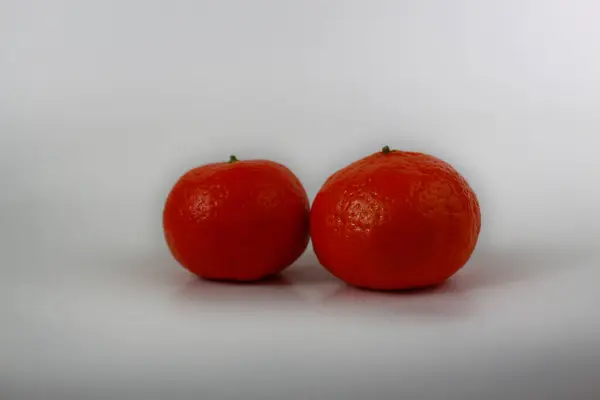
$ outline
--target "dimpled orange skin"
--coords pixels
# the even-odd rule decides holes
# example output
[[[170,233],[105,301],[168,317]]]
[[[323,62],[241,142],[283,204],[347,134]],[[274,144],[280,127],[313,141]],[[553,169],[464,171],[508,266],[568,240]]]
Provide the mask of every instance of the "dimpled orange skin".
[[[426,287],[440,284],[455,273],[467,262],[475,248],[481,225],[481,218],[478,200],[466,181],[457,171],[444,161],[423,153],[392,151],[386,148],[382,151],[355,162],[332,175],[325,183],[314,200],[311,212],[311,236],[314,250],[321,264],[334,275],[351,285],[376,290],[396,290]]]
[[[175,259],[188,270],[204,278],[217,280],[254,281],[276,274],[293,263],[307,248],[309,237],[309,202],[304,188],[296,176],[283,165],[267,160],[237,161],[209,164],[191,170],[181,177],[169,194],[163,213],[163,224],[166,241]]]

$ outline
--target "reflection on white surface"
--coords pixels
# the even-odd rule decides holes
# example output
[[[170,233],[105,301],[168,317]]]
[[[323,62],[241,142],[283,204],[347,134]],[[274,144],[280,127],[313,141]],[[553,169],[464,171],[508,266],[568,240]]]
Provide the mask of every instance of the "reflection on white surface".
[[[547,395],[562,398],[573,393],[588,398],[599,389],[593,377],[598,371],[598,321],[592,310],[598,303],[596,285],[600,255],[582,251],[513,252],[507,251],[479,251],[470,264],[447,283],[427,290],[382,293],[356,289],[339,282],[317,265],[310,253],[281,276],[255,284],[218,283],[197,279],[175,264],[165,250],[151,257],[102,254],[89,255],[87,264],[63,257],[63,264],[52,272],[36,276],[21,274],[18,280],[2,284],[3,295],[14,301],[5,319],[3,355],[12,362],[1,372],[9,390],[6,398],[140,398],[160,399],[170,395],[180,398],[282,398],[292,393],[294,398],[322,397],[363,398],[371,393],[387,399],[401,394],[458,397]]]

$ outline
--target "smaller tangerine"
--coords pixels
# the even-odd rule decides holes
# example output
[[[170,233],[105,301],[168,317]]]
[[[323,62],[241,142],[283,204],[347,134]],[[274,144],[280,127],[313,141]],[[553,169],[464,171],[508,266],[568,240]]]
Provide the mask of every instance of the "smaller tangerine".
[[[169,193],[163,212],[163,225],[166,242],[175,259],[188,270],[204,278],[218,280],[253,281],[276,274],[292,264],[306,249],[309,239],[309,202],[306,192],[298,178],[285,166],[269,160],[238,161],[233,155],[229,162],[208,164],[190,170],[180,178]]]

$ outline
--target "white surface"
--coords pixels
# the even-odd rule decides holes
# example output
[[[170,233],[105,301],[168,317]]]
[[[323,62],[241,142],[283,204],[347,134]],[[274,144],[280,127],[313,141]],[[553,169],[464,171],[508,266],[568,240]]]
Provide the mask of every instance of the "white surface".
[[[598,157],[600,122],[600,25],[596,24],[600,6],[594,1],[293,1],[54,1],[0,1],[0,320],[0,399],[108,399],[591,399],[600,397],[600,295],[596,286],[600,275],[600,162]],[[349,289],[318,267],[310,251],[278,281],[256,286],[225,285],[196,281],[172,261],[163,243],[159,214],[170,186],[186,168],[236,155],[240,158],[273,158],[291,167],[303,181],[312,198],[328,174],[356,159],[377,150],[383,145],[432,153],[454,164],[469,180],[481,199],[484,226],[478,251],[469,265],[445,286],[433,291],[407,294],[380,294]]]

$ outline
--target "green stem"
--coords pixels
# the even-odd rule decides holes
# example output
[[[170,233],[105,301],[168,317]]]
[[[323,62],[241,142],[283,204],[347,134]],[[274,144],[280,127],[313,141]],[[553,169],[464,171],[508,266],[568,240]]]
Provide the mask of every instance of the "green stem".
[[[392,151],[388,145],[385,145],[382,149],[382,153],[384,154],[388,154]]]
[[[235,155],[231,155],[229,160],[228,163],[233,163],[238,161],[238,160]]]

